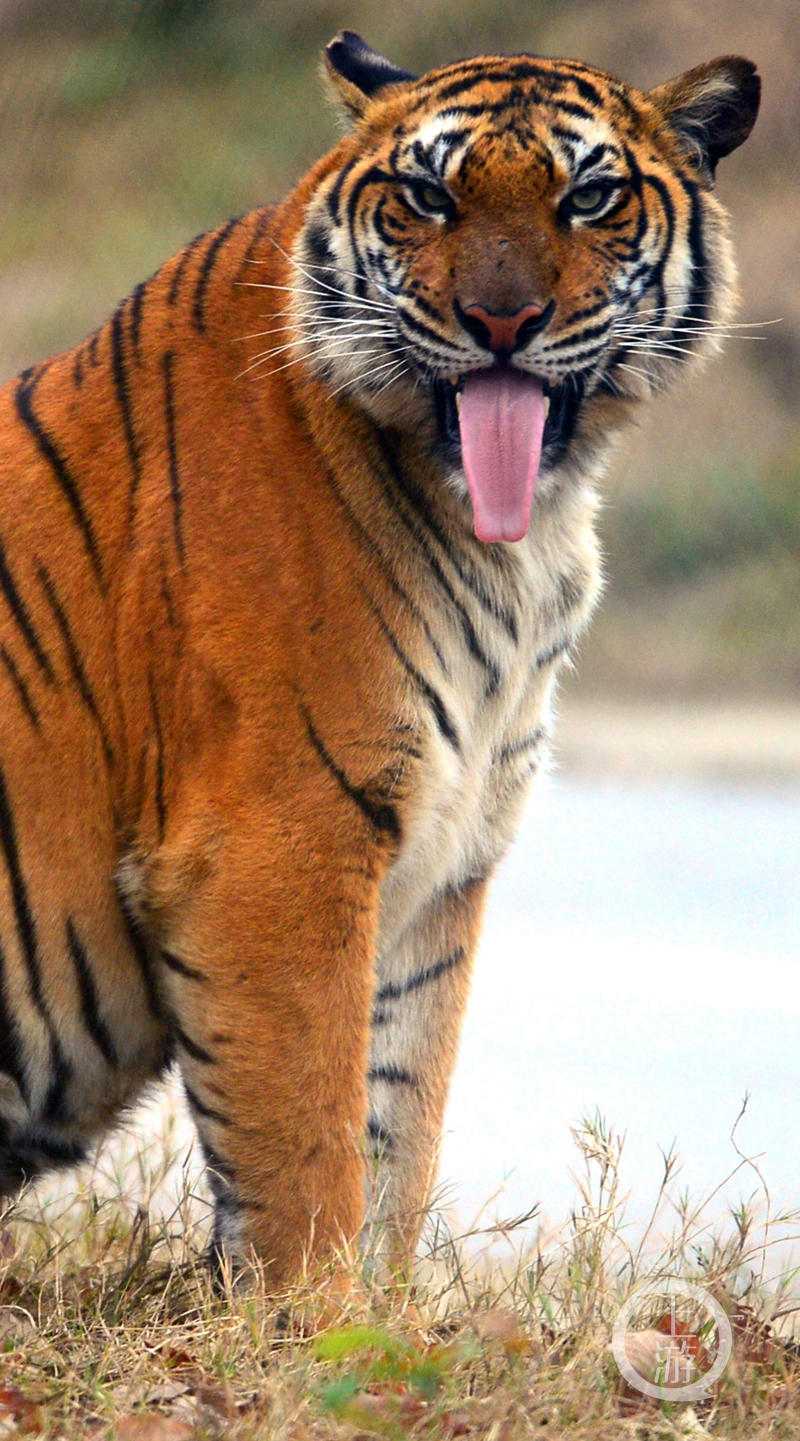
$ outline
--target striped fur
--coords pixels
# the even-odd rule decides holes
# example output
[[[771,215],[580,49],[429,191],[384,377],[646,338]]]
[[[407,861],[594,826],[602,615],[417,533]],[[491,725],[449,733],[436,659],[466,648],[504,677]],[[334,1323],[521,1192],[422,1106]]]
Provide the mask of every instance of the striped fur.
[[[321,1251],[361,1231],[367,1246],[389,1233],[397,1255],[413,1247],[432,1171],[488,879],[513,836],[530,782],[545,760],[554,681],[587,620],[599,588],[594,486],[615,436],[644,400],[717,346],[732,306],[733,272],[724,213],[710,191],[715,162],[746,137],[757,107],[757,84],[747,61],[720,60],[646,95],[583,65],[530,58],[465,60],[415,81],[346,33],[329,47],[328,66],[355,127],[278,208],[258,211],[190,243],[76,350],[35,367],[0,392],[0,687],[0,1190],[79,1158],[172,1058],[180,1065],[217,1200],[217,1243],[239,1252],[253,1244],[281,1284],[313,1243]],[[495,363],[468,306],[511,312],[534,297],[545,314],[512,360],[544,380],[550,397],[543,466],[526,540],[485,546],[474,538],[458,443],[457,392],[464,374]]]

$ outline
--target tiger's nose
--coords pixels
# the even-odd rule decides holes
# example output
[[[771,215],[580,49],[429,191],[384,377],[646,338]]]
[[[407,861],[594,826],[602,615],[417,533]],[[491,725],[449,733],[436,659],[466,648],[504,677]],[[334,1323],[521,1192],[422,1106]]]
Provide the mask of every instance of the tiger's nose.
[[[464,326],[482,346],[496,352],[511,354],[547,323],[555,308],[553,300],[545,308],[532,303],[524,306],[514,314],[494,313],[479,305],[473,305],[463,308],[458,305],[459,318]]]

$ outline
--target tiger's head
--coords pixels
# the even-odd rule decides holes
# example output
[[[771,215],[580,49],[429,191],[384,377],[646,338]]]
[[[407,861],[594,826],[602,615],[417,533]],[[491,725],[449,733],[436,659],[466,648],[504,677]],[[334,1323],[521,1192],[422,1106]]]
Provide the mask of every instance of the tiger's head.
[[[293,316],[307,363],[335,394],[346,394],[381,423],[429,435],[451,484],[471,499],[474,531],[482,541],[519,540],[528,532],[534,486],[541,496],[598,466],[613,435],[635,407],[716,348],[734,304],[735,275],[724,210],[712,193],[717,162],[745,140],[757,116],[761,86],[753,63],[738,57],[717,58],[646,94],[585,64],[529,56],[476,58],[449,65],[417,79],[376,54],[353,32],[342,32],[326,50],[328,72],[355,125],[314,179],[293,252]]]

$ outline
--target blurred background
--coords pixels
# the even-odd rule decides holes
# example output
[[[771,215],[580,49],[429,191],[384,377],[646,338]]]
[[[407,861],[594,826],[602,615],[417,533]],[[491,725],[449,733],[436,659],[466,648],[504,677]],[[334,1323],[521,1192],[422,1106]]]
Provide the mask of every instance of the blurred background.
[[[601,526],[608,578],[606,594],[562,695],[555,780],[534,807],[495,891],[449,1121],[443,1168],[470,1210],[514,1168],[509,1207],[522,1209],[537,1197],[551,1216],[569,1206],[569,1123],[597,1104],[631,1132],[632,1182],[647,1194],[660,1165],[656,1147],[679,1137],[695,1191],[718,1181],[732,1153],[727,1136],[746,1089],[754,1091],[741,1143],[766,1152],[769,1176],[791,1196],[798,1194],[797,939],[800,934],[800,72],[800,4],[787,0],[458,0],[6,0],[0,2],[0,380],[91,331],[121,297],[195,233],[284,193],[337,135],[337,120],[319,77],[321,49],[340,27],[354,28],[401,66],[420,71],[469,53],[529,50],[584,59],[646,88],[716,55],[738,51],[757,61],[764,79],[764,106],[751,140],[720,166],[718,194],[732,213],[741,271],[741,320],[759,322],[686,388],[652,406],[627,441],[608,479]]]

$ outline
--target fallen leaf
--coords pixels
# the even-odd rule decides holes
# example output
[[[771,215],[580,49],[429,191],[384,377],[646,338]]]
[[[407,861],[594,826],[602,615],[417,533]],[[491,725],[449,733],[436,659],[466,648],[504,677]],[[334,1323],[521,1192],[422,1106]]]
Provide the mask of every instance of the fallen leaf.
[[[14,1421],[19,1431],[24,1434],[38,1434],[42,1429],[39,1409],[38,1405],[30,1400],[18,1388],[0,1388],[0,1420],[10,1419]]]
[[[0,1340],[4,1340],[8,1337],[19,1336],[36,1329],[35,1323],[29,1313],[21,1307],[6,1305],[0,1305]]]
[[[197,1358],[186,1352],[169,1346],[161,1346],[156,1353],[162,1360],[166,1367],[171,1370],[190,1369],[199,1373],[201,1369]]]
[[[771,1325],[767,1322],[760,1319],[752,1308],[744,1304],[740,1303],[730,1317],[733,1334],[736,1357],[741,1362],[749,1362],[764,1365],[770,1364],[775,1358],[776,1347]]]
[[[473,1319],[477,1334],[482,1341],[501,1345],[508,1354],[526,1354],[532,1349],[530,1339],[522,1332],[517,1318],[512,1312],[496,1307],[481,1314]]]
[[[237,1405],[230,1389],[219,1385],[209,1384],[199,1384],[192,1387],[193,1394],[200,1404],[213,1410],[226,1419],[233,1419],[246,1410],[247,1406],[241,1407]]]
[[[170,1379],[148,1387],[142,1399],[147,1403],[152,1404],[172,1401],[193,1391],[194,1389],[191,1384],[184,1380]]]

